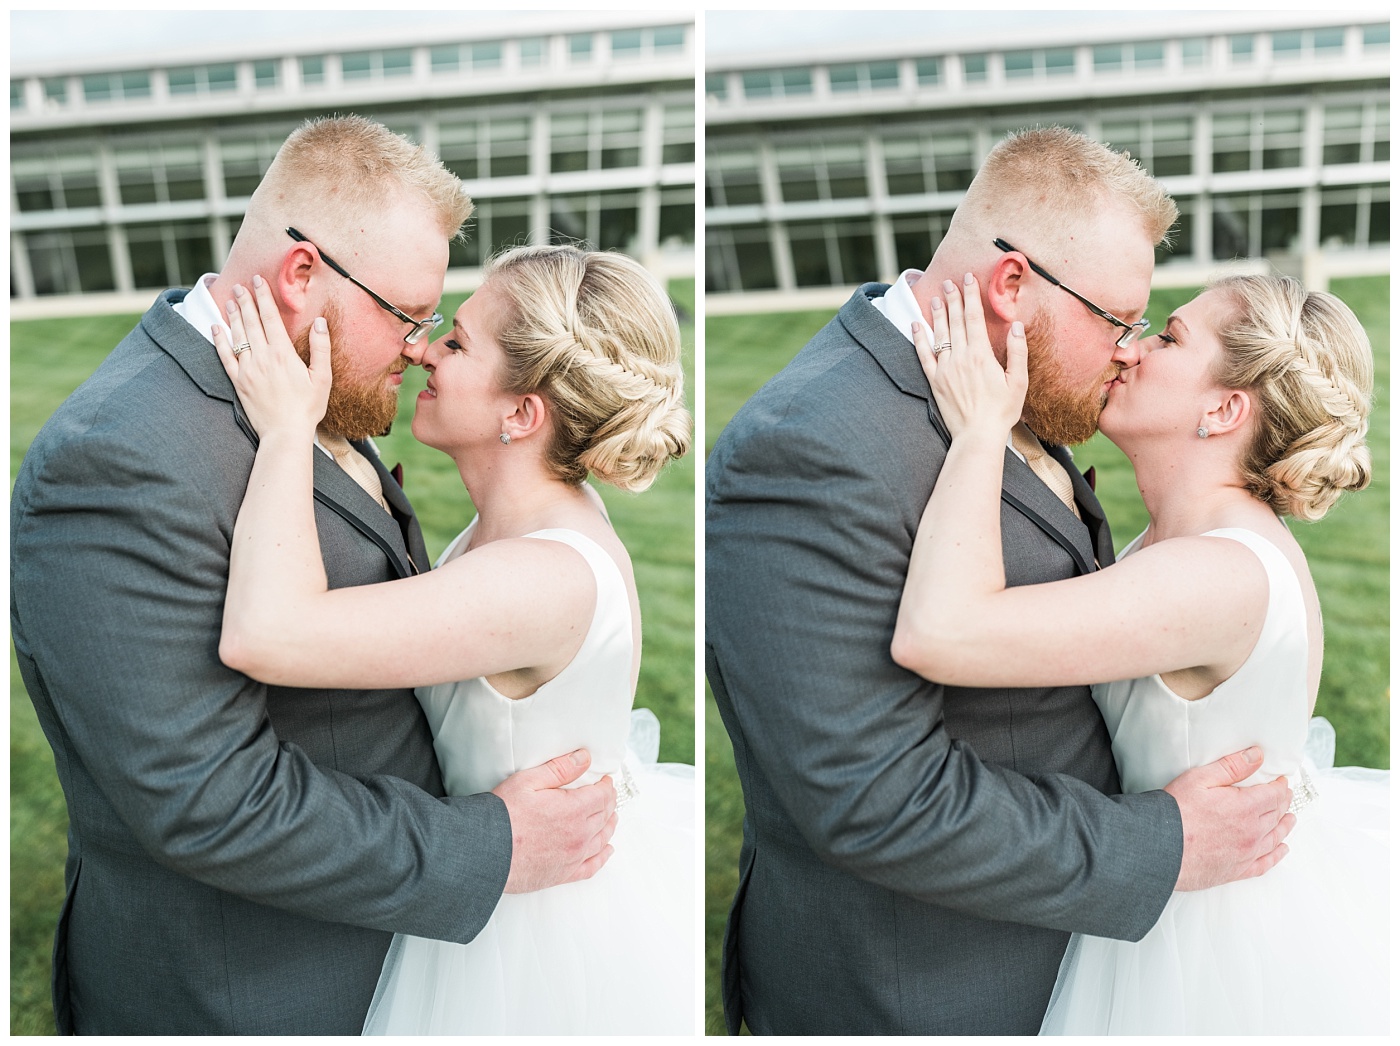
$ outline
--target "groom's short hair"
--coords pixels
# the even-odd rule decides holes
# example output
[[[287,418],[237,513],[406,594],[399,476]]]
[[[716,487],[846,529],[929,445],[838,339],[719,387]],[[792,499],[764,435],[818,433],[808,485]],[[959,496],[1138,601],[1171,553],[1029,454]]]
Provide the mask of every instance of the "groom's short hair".
[[[956,220],[982,225],[998,221],[1005,227],[991,236],[1015,236],[1029,223],[1047,232],[1072,233],[1095,210],[1115,204],[1140,218],[1143,232],[1153,244],[1163,243],[1179,212],[1169,195],[1127,152],[1118,152],[1071,129],[1055,126],[1020,130],[1001,140],[987,156],[959,206]],[[985,229],[978,229],[979,239],[985,238]]]
[[[382,212],[388,201],[403,194],[423,200],[436,219],[446,239],[458,237],[474,206],[458,178],[428,151],[376,122],[354,114],[308,119],[286,139],[250,201],[247,216],[272,226],[298,225],[321,228],[320,213],[327,219],[345,221]]]

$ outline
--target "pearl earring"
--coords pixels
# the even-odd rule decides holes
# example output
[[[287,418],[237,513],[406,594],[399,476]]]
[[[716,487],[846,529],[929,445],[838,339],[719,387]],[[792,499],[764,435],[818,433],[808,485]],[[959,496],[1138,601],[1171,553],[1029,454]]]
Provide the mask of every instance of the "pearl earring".
[[[1196,434],[1199,438],[1204,439],[1208,437],[1209,433],[1207,429],[1203,425],[1196,430]]]
[[[499,437],[500,441],[503,445],[509,445],[511,441],[511,437],[508,433],[502,432]]]

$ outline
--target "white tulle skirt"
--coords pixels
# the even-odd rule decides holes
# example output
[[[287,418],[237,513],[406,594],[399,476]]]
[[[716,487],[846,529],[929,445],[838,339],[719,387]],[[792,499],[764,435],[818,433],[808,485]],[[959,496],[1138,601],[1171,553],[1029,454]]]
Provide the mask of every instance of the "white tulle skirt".
[[[1390,1013],[1389,778],[1387,771],[1339,768],[1308,771],[1319,796],[1300,810],[1286,858],[1264,876],[1207,890],[1173,894],[1156,925],[1142,941],[1132,943],[1075,934],[1067,951],[1040,1034],[1388,1034]]]
[[[364,1034],[694,1034],[696,1027],[695,789],[693,768],[682,764],[640,764],[628,759],[637,795],[619,806],[613,857],[593,879],[524,895],[504,895],[482,932],[467,945],[400,935],[394,938],[364,1026]]]

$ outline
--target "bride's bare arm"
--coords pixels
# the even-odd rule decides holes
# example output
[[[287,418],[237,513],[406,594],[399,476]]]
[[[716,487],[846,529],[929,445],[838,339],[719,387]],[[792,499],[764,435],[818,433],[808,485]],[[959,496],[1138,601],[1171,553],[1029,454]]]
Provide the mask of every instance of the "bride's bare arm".
[[[949,283],[947,307],[934,310],[934,342],[955,345],[935,356],[927,334],[915,331],[916,346],[945,420],[955,434],[915,540],[891,651],[894,661],[927,678],[951,685],[978,687],[1081,684],[1204,666],[1233,670],[1253,647],[1267,603],[1267,578],[1255,555],[1235,541],[1204,537],[1181,538],[1156,544],[1103,571],[1048,584],[1007,588],[1002,558],[1000,490],[1007,435],[1020,416],[1025,386],[1025,340],[1016,327],[1008,339],[1006,370],[997,363],[987,340],[976,283],[970,283],[964,297]]]
[[[364,688],[424,685],[567,661],[583,641],[596,597],[593,573],[578,552],[558,542],[518,539],[493,542],[423,575],[370,586],[329,590],[316,529],[312,493],[313,440],[329,386],[329,336],[320,322],[312,328],[310,369],[294,354],[265,281],[257,281],[253,293],[243,292],[229,320],[234,339],[254,346],[234,358],[227,336],[216,332],[216,346],[261,441],[234,531],[220,651],[223,662],[261,681],[285,686]]]

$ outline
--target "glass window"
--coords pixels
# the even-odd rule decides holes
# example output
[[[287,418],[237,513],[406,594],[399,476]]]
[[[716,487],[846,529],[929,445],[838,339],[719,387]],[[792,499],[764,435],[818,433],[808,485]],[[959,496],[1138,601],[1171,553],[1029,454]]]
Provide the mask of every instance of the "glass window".
[[[1251,166],[1250,116],[1246,114],[1215,114],[1213,121],[1213,172],[1218,173],[1249,170]]]
[[[112,78],[110,74],[88,75],[82,78],[84,100],[89,103],[98,103],[110,101],[119,96],[114,93]]]
[[[1324,108],[1322,163],[1327,164],[1361,163],[1363,134],[1363,108],[1359,105],[1347,106],[1332,106]]]
[[[711,293],[775,289],[778,285],[769,230],[765,225],[751,224],[725,227],[707,226],[706,290]]]
[[[277,88],[280,78],[280,62],[274,60],[254,61],[253,68],[255,86],[258,90]]]
[[[226,92],[236,90],[237,84],[237,67],[230,63],[211,66],[207,68],[206,73],[208,88],[209,92]]]
[[[1027,78],[1034,75],[1035,67],[1035,53],[1031,51],[1011,51],[1004,54],[1004,64],[1005,74],[1008,79]]]
[[[932,180],[927,174],[924,145],[919,138],[888,138],[883,141],[883,150],[887,192],[892,196],[921,194],[932,190]]]
[[[1151,122],[1151,157],[1147,164],[1149,172],[1155,177],[1166,177],[1192,174],[1194,122],[1190,117],[1176,118],[1154,118]]]
[[[777,148],[774,152],[782,198],[786,202],[800,202],[820,199],[822,195],[818,167],[819,162],[817,149],[810,145],[790,145]]]
[[[1095,73],[1121,71],[1123,65],[1123,46],[1118,44],[1102,45],[1093,47],[1093,61]]]
[[[968,83],[977,83],[986,82],[988,77],[988,60],[986,54],[962,55],[962,61],[964,81]]]
[[[571,62],[579,63],[591,61],[593,48],[593,34],[577,34],[568,36],[568,51]]]
[[[478,199],[468,232],[466,244],[453,243],[450,247],[449,267],[480,266],[493,255],[505,249],[530,244],[530,224],[531,202],[529,198],[514,197],[494,199]]]
[[[1204,66],[1206,63],[1208,51],[1207,46],[1207,41],[1203,39],[1188,39],[1181,42],[1183,66],[1190,68]]]
[[[225,198],[238,199],[251,196],[268,168],[280,143],[269,137],[231,139],[218,142]]]
[[[653,30],[653,48],[655,53],[659,55],[665,55],[681,53],[684,49],[686,27],[682,25],[659,27]]]
[[[346,80],[354,80],[367,79],[372,75],[373,61],[373,54],[368,52],[349,54],[341,56],[342,77]]]
[[[686,186],[664,190],[661,194],[658,218],[658,244],[663,247],[677,247],[695,243],[694,187]]]
[[[320,56],[301,57],[300,62],[301,80],[304,85],[320,84],[324,83],[325,75],[325,56]]]
[[[1363,27],[1362,35],[1364,48],[1368,50],[1388,49],[1389,39],[1389,23],[1370,25]]]
[[[920,86],[938,85],[941,81],[941,59],[934,57],[917,59],[915,64],[917,81]]]
[[[120,74],[119,79],[121,98],[128,100],[149,98],[151,94],[151,74],[147,72],[126,72]]]
[[[1354,246],[1358,242],[1361,216],[1361,190],[1353,188],[1323,192],[1320,200],[1319,219],[1319,246],[1324,249],[1334,249]]]
[[[461,45],[451,45],[434,47],[430,49],[429,57],[431,73],[435,75],[458,73],[461,68]]]
[[[487,127],[488,175],[497,178],[522,176],[529,173],[532,123],[529,117],[492,119]]]
[[[612,32],[611,37],[611,50],[613,57],[626,59],[640,57],[642,50],[642,31],[638,29],[627,29]]]
[[[1296,60],[1302,57],[1303,45],[1303,33],[1299,31],[1288,31],[1272,33],[1272,53],[1275,58],[1281,60]]]
[[[604,169],[635,167],[640,164],[641,146],[642,112],[636,110],[603,111],[601,118],[600,163],[596,165]]]
[[[1299,111],[1265,111],[1262,121],[1262,169],[1271,169],[1300,167],[1302,163],[1302,147],[1303,113]]]
[[[535,66],[544,64],[546,52],[546,42],[544,38],[531,38],[518,41],[520,60],[521,66]]]
[[[706,75],[705,84],[706,95],[721,101],[728,99],[728,78],[726,74],[716,74],[712,73]]]
[[[24,82],[19,80],[11,80],[11,110],[20,109],[25,108],[25,91]]]
[[[1338,27],[1313,30],[1313,47],[1314,55],[1318,57],[1333,57],[1340,56],[1344,49],[1344,29]]]
[[[860,85],[860,66],[856,64],[831,66],[828,71],[830,89],[834,92],[840,93],[856,91]]]
[[[197,92],[199,84],[198,70],[194,67],[170,69],[167,74],[168,89],[171,95],[189,95]]]
[[[1050,77],[1073,75],[1075,66],[1075,51],[1071,48],[1063,48],[1044,51],[1044,62],[1046,75]]]
[[[952,212],[933,212],[925,214],[897,216],[890,219],[896,263],[905,268],[926,266],[936,250],[947,229]]]
[[[791,68],[778,71],[781,93],[786,96],[807,95],[812,93],[812,74],[810,69],[802,68]]]
[[[1297,193],[1271,194],[1261,197],[1260,212],[1260,249],[1266,254],[1280,252],[1296,253],[1299,248],[1300,201]]]
[[[472,70],[487,70],[501,68],[503,61],[503,44],[498,41],[475,43],[470,46],[470,57]]]
[[[973,141],[970,131],[933,136],[932,149],[936,173],[936,189],[941,192],[965,191],[970,185],[976,169],[973,153]]]
[[[1177,260],[1188,262],[1194,260],[1194,225],[1195,201],[1189,198],[1177,199],[1179,211],[1177,220],[1171,228],[1165,240],[1157,245],[1154,252],[1156,264],[1161,265]]]
[[[1165,60],[1165,44],[1161,41],[1151,41],[1133,44],[1133,60],[1135,69],[1154,69],[1163,67]]]
[[[383,52],[381,57],[383,74],[386,77],[400,77],[410,75],[412,70],[412,51],[407,48]]]
[[[115,290],[109,240],[105,229],[78,229],[27,234],[25,241],[36,293],[42,295],[87,293]]]
[[[1253,35],[1237,35],[1229,37],[1231,61],[1236,64],[1247,64],[1253,61],[1255,41]]]
[[[48,157],[14,157],[11,162],[11,176],[17,205],[21,212],[50,211],[61,205],[56,201],[55,187],[51,178],[52,163]]]
[[[757,151],[751,148],[732,148],[711,152],[705,167],[707,186],[707,206],[725,207],[758,204],[763,202],[761,179]]]
[[[84,97],[85,101],[98,103],[123,100],[129,100],[149,98],[151,92],[149,71],[89,75],[82,78]]]
[[[67,80],[63,78],[51,78],[44,80],[44,92],[46,103],[58,106],[67,105]]]
[[[894,61],[870,62],[868,69],[869,85],[872,90],[878,90],[897,89],[899,85],[899,70],[898,63]]]
[[[663,139],[661,160],[663,164],[680,163],[693,163],[695,158],[694,108],[690,104],[666,106],[663,112]]]
[[[581,171],[589,169],[589,142],[588,129],[589,119],[587,113],[554,113],[550,118],[551,150],[551,172]]]

